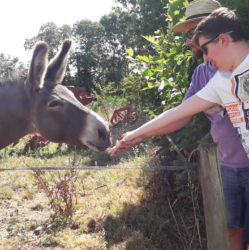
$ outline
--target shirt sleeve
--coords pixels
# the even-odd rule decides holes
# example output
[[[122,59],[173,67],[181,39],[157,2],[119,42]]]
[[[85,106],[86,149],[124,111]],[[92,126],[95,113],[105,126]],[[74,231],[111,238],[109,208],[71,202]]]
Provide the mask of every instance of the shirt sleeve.
[[[183,101],[186,101],[187,99],[195,94],[204,87],[213,76],[216,73],[217,69],[211,66],[211,64],[207,62],[203,62],[203,63],[196,67],[196,68],[193,73],[190,86],[187,91],[184,97]]]
[[[215,103],[222,105],[222,102],[219,94],[217,90],[218,89],[217,86],[219,83],[219,77],[216,77],[216,74],[214,77],[210,79],[206,86],[196,93],[197,96],[207,101]]]
[[[199,79],[198,74],[198,67],[197,67],[194,72],[192,76],[191,82],[189,87],[184,97],[183,101],[185,101],[192,96],[198,92],[201,88]]]

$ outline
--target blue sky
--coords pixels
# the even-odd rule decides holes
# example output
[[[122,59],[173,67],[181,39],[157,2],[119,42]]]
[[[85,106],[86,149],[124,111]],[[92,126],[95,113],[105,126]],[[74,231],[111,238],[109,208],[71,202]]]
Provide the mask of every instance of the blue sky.
[[[115,5],[114,0],[71,0],[67,1],[63,0],[9,0],[1,2],[0,29],[1,34],[0,45],[0,53],[8,54],[12,56],[17,56],[22,62],[27,62],[31,56],[31,53],[25,51],[23,46],[26,38],[30,38],[36,36],[42,24],[49,22],[54,22],[59,26],[65,24],[71,25],[80,20],[87,19],[94,21],[98,21],[104,14],[108,14],[111,10],[111,7]]]

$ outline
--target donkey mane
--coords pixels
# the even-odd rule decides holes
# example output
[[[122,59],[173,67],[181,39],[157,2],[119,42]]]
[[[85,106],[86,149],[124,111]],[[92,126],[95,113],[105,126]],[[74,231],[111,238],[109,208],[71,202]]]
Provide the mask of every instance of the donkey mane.
[[[19,97],[18,92],[24,90],[25,81],[23,79],[19,78],[15,79],[11,79],[1,80],[0,83],[0,99],[2,98],[6,98],[6,96],[10,95],[12,96],[17,95],[17,99]],[[12,99],[9,101],[13,101],[16,99]],[[8,90],[12,89],[11,90],[11,91]],[[2,105],[2,102],[1,103]]]
[[[7,78],[5,79],[1,79],[0,82],[0,89],[3,88],[13,87],[14,85],[23,84],[24,82],[21,78],[9,79],[11,78]]]

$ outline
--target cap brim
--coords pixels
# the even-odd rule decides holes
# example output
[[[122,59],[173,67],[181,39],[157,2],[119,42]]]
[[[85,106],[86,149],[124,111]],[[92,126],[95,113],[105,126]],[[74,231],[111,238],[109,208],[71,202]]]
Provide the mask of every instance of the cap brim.
[[[175,32],[186,32],[191,29],[197,26],[197,24],[204,18],[202,17],[197,17],[199,18],[194,18],[189,20],[185,20],[185,21],[179,23],[172,27],[172,31]]]

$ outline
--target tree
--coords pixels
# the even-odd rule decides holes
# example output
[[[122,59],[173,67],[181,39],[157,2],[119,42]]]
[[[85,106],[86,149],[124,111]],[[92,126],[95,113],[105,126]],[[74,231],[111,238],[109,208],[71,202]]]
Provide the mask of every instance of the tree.
[[[185,8],[188,4],[188,0],[172,0],[167,6],[167,20],[168,22],[167,31],[159,30],[154,34],[145,37],[147,41],[153,49],[149,54],[141,54],[137,55],[131,50],[129,52],[132,57],[133,69],[133,73],[128,76],[123,82],[125,91],[130,92],[129,99],[132,100],[131,95],[136,97],[135,102],[142,104],[143,110],[151,114],[157,115],[181,103],[190,82],[188,78],[188,69],[191,63],[192,53],[184,46],[185,36],[179,36],[171,31],[172,26],[178,22],[185,14]],[[175,141],[179,146],[189,150],[193,147],[197,146],[198,140],[209,131],[209,123],[207,123],[206,119],[198,116],[194,118],[190,125],[181,131],[172,135],[173,141]],[[135,82],[140,88],[140,94],[138,95],[135,91],[131,92],[132,86]],[[168,145],[168,139],[160,136],[158,144],[164,145]]]
[[[164,9],[168,0],[142,0],[138,1],[134,0],[117,0],[116,2],[120,3],[123,7],[115,7],[111,13],[102,17],[100,23],[104,26],[105,30],[106,45],[105,47],[108,54],[104,62],[103,69],[105,73],[105,82],[113,82],[117,85],[119,85],[123,78],[130,73],[129,60],[126,50],[132,48],[134,54],[147,54],[153,51],[153,47],[151,45],[143,36],[153,34],[157,29],[165,30],[167,29],[165,13]]]
[[[139,53],[139,54],[148,52],[148,49],[150,52],[150,44],[142,37],[148,35],[153,35],[155,31],[159,29],[163,31],[167,31],[167,22],[165,14],[165,8],[169,0],[115,0],[123,6],[123,8],[113,8],[118,13],[122,13],[122,15],[119,14],[120,19],[121,23],[123,23],[127,26],[124,26],[123,33],[126,33],[130,38],[127,45],[133,49],[135,53]]]
[[[43,24],[40,29],[37,36],[30,38],[25,40],[24,46],[26,50],[31,50],[37,41],[44,41],[48,43],[49,45],[49,58],[53,58],[57,52],[58,48],[61,44],[63,40],[68,39],[71,37],[72,31],[70,26],[65,24],[60,27],[58,27],[55,23],[51,22],[50,22]]]
[[[8,55],[4,55],[2,52],[0,55],[0,80],[1,80],[9,78],[22,77],[27,75],[27,69],[21,61],[16,57],[12,57]]]
[[[186,5],[188,4],[188,0],[173,0],[167,6],[168,25],[166,33],[163,28],[152,35],[144,37],[153,49],[149,53],[136,55],[132,50],[129,55],[132,56],[133,71],[136,76],[140,78],[139,82],[143,84],[140,86],[142,94],[140,102],[144,104],[144,107],[148,112],[157,114],[172,107],[173,107],[181,102],[189,83],[187,70],[190,64],[191,54],[184,45],[184,37],[175,35],[171,30],[173,23],[177,23],[184,15]],[[125,80],[126,83],[131,81]]]
[[[104,26],[106,43],[105,44],[105,49],[107,56],[102,66],[105,73],[105,82],[113,82],[118,86],[121,80],[121,79],[129,73],[127,54],[126,51],[128,47],[127,45],[129,40],[133,40],[124,30],[126,26],[125,22],[122,18],[123,13],[116,10],[116,12],[106,15],[101,18],[100,23]]]
[[[70,37],[73,41],[74,45],[69,62],[69,66],[72,70],[67,73],[64,83],[83,86],[90,90],[98,83],[107,84],[111,82],[118,86],[124,77],[130,73],[129,61],[128,60],[127,49],[132,48],[135,53],[147,54],[155,49],[143,36],[153,34],[157,29],[167,30],[167,23],[164,12],[164,9],[168,0],[117,0],[123,7],[117,7],[108,15],[102,17],[100,23],[94,22],[87,20],[82,20],[75,23],[72,28],[67,25],[59,27],[52,23],[47,23],[41,26],[38,35],[25,41],[25,47],[28,51],[33,47],[36,41],[41,40],[48,42],[50,46],[49,58],[57,52],[59,46],[64,39]]]
[[[102,64],[105,57],[107,53],[104,48],[105,45],[104,28],[102,25],[97,22],[93,22],[89,20],[82,20],[73,25],[73,34],[75,46],[71,57],[71,61],[76,70],[76,76],[75,80],[78,81],[77,84],[85,87],[89,90],[94,86],[94,82],[98,82],[102,80],[103,73],[102,72]]]

